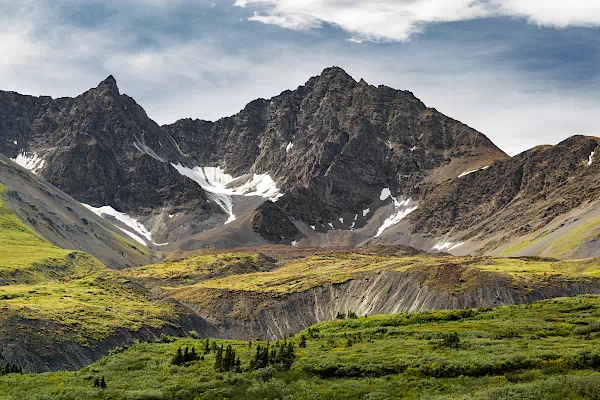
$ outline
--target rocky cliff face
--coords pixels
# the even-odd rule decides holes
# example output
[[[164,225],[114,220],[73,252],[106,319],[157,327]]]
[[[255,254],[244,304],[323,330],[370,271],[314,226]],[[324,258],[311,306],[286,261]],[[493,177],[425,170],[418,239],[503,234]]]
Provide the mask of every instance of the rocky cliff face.
[[[428,270],[401,272],[384,272],[337,284],[324,284],[301,292],[274,298],[267,294],[231,291],[227,294],[221,293],[212,307],[186,304],[195,313],[208,321],[221,337],[246,340],[255,338],[273,340],[298,332],[319,322],[334,320],[338,312],[343,313],[354,312],[360,315],[392,314],[403,312],[421,312],[430,310],[475,308],[528,303],[550,298],[600,293],[597,279],[579,281],[551,277],[534,285],[522,286],[508,277],[452,265],[432,267]],[[474,274],[479,283],[475,286],[461,283],[473,279]]]
[[[599,172],[600,164],[596,160],[599,140],[592,137],[574,136],[554,146],[540,146],[508,159],[498,161],[486,169],[473,172],[465,176],[437,185],[423,197],[419,207],[408,219],[413,225],[413,231],[429,237],[446,238],[449,243],[467,242],[467,247],[480,253],[494,250],[513,239],[539,231],[558,219],[581,207],[595,205],[600,195],[600,176]],[[561,223],[561,227],[580,219],[579,215]],[[540,233],[539,237],[550,234],[549,230]]]
[[[329,68],[294,91],[287,91],[269,100],[260,99],[249,103],[239,114],[216,121],[183,120],[159,128],[134,100],[120,93],[113,77],[109,77],[97,87],[73,99],[23,96],[15,93],[0,92],[0,151],[24,165],[81,202],[97,208],[107,206],[137,219],[152,235],[146,245],[171,243],[173,248],[180,242],[215,227],[223,232],[223,225],[238,220],[239,231],[249,232],[234,239],[235,244],[256,243],[261,240],[291,242],[303,237],[299,223],[321,232],[360,229],[374,214],[374,203],[380,204],[382,189],[397,198],[418,198],[436,184],[465,171],[487,165],[507,156],[482,134],[427,107],[410,92],[371,86],[362,80],[357,82],[340,68]],[[254,198],[276,201],[281,218],[272,218],[273,207],[258,207]],[[271,220],[282,224],[266,226]],[[342,221],[354,218],[354,223]]]
[[[193,154],[198,165],[215,162],[233,175],[268,173],[277,183],[284,195],[278,202],[290,216],[311,225],[319,224],[326,228],[328,222],[336,220],[344,213],[357,214],[371,205],[386,187],[396,196],[414,197],[430,182],[437,182],[459,174],[467,168],[483,166],[507,156],[480,133],[426,106],[411,93],[382,86],[374,87],[363,81],[357,82],[340,68],[330,68],[294,91],[287,91],[271,99],[252,102],[238,115],[215,122],[184,120],[163,128],[174,137],[186,154]]]

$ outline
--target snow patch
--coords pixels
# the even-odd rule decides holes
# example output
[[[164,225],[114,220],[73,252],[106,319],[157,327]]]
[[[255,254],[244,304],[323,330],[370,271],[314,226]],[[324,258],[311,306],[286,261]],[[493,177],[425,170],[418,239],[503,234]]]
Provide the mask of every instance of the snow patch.
[[[16,158],[12,159],[15,163],[26,169],[30,170],[32,172],[37,174],[38,171],[42,169],[46,162],[34,152],[28,153],[24,152],[19,154],[18,154]]]
[[[394,213],[384,221],[381,227],[379,228],[375,237],[379,237],[386,229],[395,225],[401,221],[418,208],[416,205],[413,207],[409,207],[411,200],[407,199],[403,201],[398,201],[396,198],[392,197],[394,204]]]
[[[344,221],[344,218],[342,217],[340,218],[339,219],[340,223],[342,223],[343,225]]]
[[[225,225],[237,219],[233,213],[233,202],[231,196],[260,196],[275,201],[283,195],[279,190],[275,181],[271,178],[269,174],[254,174],[252,178],[244,183],[237,187],[231,187],[232,183],[235,179],[230,175],[225,173],[221,167],[197,167],[191,168],[178,164],[170,163],[180,174],[193,180],[203,188],[208,194],[230,217],[225,223]]]
[[[292,241],[291,244],[292,246],[296,246],[297,245],[297,241]]]
[[[286,147],[286,153],[288,153],[292,150],[293,146],[294,146],[292,142],[291,143],[290,141]]]
[[[328,224],[333,231],[334,229],[333,224],[330,222]]]
[[[465,242],[462,242],[458,243],[449,248],[449,251],[453,250],[463,245],[464,243]]]
[[[489,166],[485,166],[487,167],[484,167],[470,171],[464,172],[457,177],[460,178],[476,172],[483,170],[485,170],[489,168]]]
[[[465,243],[463,242],[458,243],[448,242],[440,242],[432,248],[432,250],[441,251],[446,250],[450,251],[455,249],[463,245]]]
[[[381,192],[380,197],[380,201],[384,201],[385,200],[391,196],[391,190],[388,188],[384,188]]]
[[[110,206],[105,206],[97,208],[86,204],[82,204],[87,208],[102,218],[105,214],[113,217],[128,227],[132,229],[135,233],[129,231],[122,228],[118,228],[143,245],[154,244],[152,240],[151,233],[140,223],[135,219],[124,213],[119,212]],[[167,244],[159,244],[161,247]]]
[[[254,174],[253,179],[238,188],[237,188],[232,191],[232,195],[254,196],[258,196],[274,200],[276,200],[284,195],[280,192],[275,181],[271,178],[269,174]]]
[[[363,210],[363,217],[366,217],[370,212],[370,208],[366,208],[368,209]]]
[[[14,140],[12,141],[14,145],[18,145],[18,144],[17,140]]]
[[[316,230],[315,225],[311,225],[310,227],[314,230]]]
[[[143,142],[136,138],[136,141],[133,142],[134,146],[141,152],[146,154],[159,161],[164,163],[166,160],[158,155],[148,146]]]
[[[441,251],[444,250],[449,249],[454,245],[450,242],[442,242],[440,243],[439,243],[433,247],[433,250]]]
[[[589,166],[592,165],[593,161],[593,158],[595,154],[595,151],[592,151],[589,157],[587,165]]]

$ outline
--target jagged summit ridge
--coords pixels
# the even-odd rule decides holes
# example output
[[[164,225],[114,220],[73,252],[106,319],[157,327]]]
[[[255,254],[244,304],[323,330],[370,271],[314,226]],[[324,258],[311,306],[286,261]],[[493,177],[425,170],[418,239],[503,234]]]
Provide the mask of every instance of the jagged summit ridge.
[[[330,67],[295,90],[286,91],[268,100],[260,99],[251,102],[237,114],[214,122],[186,119],[160,128],[131,97],[120,95],[115,78],[111,75],[93,89],[73,99],[60,99],[53,107],[18,96],[10,99],[0,95],[0,103],[16,103],[32,116],[27,123],[17,127],[17,112],[8,112],[0,138],[17,136],[26,149],[44,162],[38,174],[82,202],[96,208],[108,206],[119,212],[135,215],[156,238],[155,243],[172,243],[237,218],[231,229],[245,221],[263,221],[259,232],[269,232],[269,242],[278,236],[276,230],[264,226],[264,221],[281,221],[281,216],[314,227],[315,232],[358,229],[368,224],[375,212],[356,220],[354,224],[335,222],[357,215],[379,203],[379,192],[388,188],[395,199],[417,199],[439,181],[507,157],[482,134],[427,107],[411,93],[357,81],[339,67]],[[277,188],[276,210],[270,207],[246,204],[249,200],[234,199],[227,208],[209,185],[201,185],[185,171],[196,170],[206,174],[206,168],[219,169],[233,180],[231,184],[239,188],[251,182],[267,182]],[[281,240],[296,241],[307,235],[288,227],[279,234]],[[0,150],[13,159],[18,151],[3,139]],[[277,218],[255,216],[241,217],[245,213],[259,213],[268,211]]]

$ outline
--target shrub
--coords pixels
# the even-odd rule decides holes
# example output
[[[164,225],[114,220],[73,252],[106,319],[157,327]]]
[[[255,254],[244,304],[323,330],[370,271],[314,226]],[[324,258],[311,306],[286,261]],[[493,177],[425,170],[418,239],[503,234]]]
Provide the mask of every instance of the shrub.
[[[453,348],[457,349],[460,345],[460,338],[457,332],[450,332],[452,333],[443,334],[441,343],[439,343],[439,347]]]
[[[599,332],[600,332],[600,322],[594,322],[588,325],[576,327],[573,331],[574,334],[579,335],[588,335],[592,333]]]

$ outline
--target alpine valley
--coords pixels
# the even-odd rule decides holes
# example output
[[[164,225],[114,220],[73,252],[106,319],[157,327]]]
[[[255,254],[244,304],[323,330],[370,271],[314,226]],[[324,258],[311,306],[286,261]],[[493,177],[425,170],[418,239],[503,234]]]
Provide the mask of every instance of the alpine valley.
[[[0,399],[287,399],[600,398],[600,325],[600,197],[599,138],[575,135],[554,146],[539,146],[511,158],[481,133],[427,106],[411,93],[355,80],[341,68],[331,67],[299,87],[267,100],[258,98],[234,116],[212,121],[186,119],[159,127],[131,97],[121,93],[112,75],[77,98],[50,98],[0,92]]]

